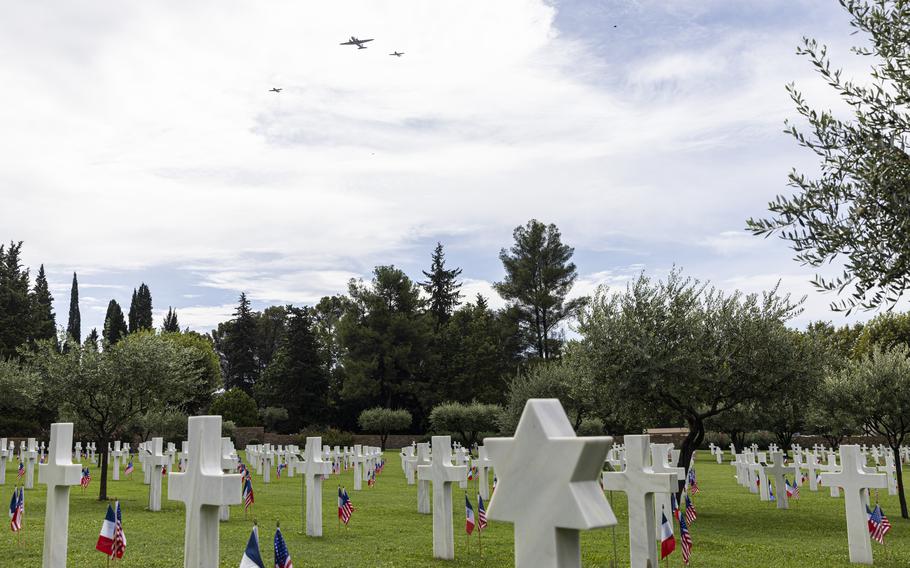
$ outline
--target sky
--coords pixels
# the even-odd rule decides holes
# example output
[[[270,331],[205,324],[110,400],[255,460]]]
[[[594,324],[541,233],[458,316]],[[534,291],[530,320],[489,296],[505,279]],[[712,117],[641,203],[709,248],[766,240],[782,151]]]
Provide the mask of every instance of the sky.
[[[104,3],[20,2],[6,6],[0,24],[0,240],[24,241],[24,263],[48,270],[59,326],[65,326],[72,272],[79,274],[83,334],[102,325],[107,303],[113,297],[127,309],[132,290],[145,281],[153,295],[156,326],[170,305],[176,308],[181,325],[205,332],[230,317],[242,290],[258,309],[271,304],[314,304],[321,296],[344,292],[350,278],[369,278],[374,265],[394,264],[419,280],[437,240],[444,244],[449,265],[462,267],[466,295],[484,293],[495,307],[504,304],[490,286],[504,276],[498,253],[511,245],[513,229],[533,218],[559,226],[564,242],[574,247],[579,277],[572,295],[590,294],[600,285],[620,288],[642,271],[659,278],[676,265],[686,274],[727,290],[758,292],[775,286],[807,302],[794,327],[821,318],[839,323],[870,318],[870,312],[844,316],[828,310],[833,297],[813,290],[814,268],[798,264],[784,241],[754,237],[744,230],[746,218],[765,215],[767,201],[790,191],[785,182],[791,168],[814,172],[814,158],[783,133],[785,119],[796,117],[784,85],[793,81],[819,108],[838,108],[838,101],[795,50],[804,35],[820,39],[848,72],[860,78],[869,65],[848,51],[858,41],[844,13],[834,0],[579,0],[251,2],[169,1]],[[352,35],[375,39],[363,50],[338,44]]]

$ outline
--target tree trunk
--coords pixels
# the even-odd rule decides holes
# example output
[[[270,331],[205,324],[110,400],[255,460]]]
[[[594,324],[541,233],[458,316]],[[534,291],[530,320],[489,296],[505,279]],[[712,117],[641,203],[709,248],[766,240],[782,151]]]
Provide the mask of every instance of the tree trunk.
[[[897,484],[897,488],[902,518],[906,519],[910,518],[908,515],[908,507],[903,484],[902,460],[900,454],[900,444],[891,448],[896,459],[894,459]]]
[[[689,470],[689,464],[694,453],[704,440],[705,430],[703,419],[696,417],[691,417],[686,419],[689,426],[689,432],[682,444],[679,461],[675,466],[684,468],[687,474]],[[686,480],[678,481],[678,498],[684,489]]]
[[[108,453],[108,445],[109,439],[105,437],[101,441],[101,451],[97,453],[99,455],[101,471],[100,475],[99,492],[99,501],[106,501],[108,498],[107,493]]]

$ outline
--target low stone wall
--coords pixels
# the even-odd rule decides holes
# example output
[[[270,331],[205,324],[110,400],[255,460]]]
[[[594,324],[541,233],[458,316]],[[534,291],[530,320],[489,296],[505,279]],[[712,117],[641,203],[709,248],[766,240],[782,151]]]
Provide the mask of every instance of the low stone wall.
[[[413,442],[424,442],[429,440],[430,435],[412,434],[393,434],[388,436],[386,443],[386,450],[396,450],[409,445]],[[355,434],[354,439],[356,444],[375,446],[380,446],[380,436],[368,434]]]

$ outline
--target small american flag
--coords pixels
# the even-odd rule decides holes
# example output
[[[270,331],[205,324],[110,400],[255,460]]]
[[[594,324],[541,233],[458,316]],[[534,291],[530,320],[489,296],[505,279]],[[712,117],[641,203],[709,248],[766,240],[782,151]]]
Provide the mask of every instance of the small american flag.
[[[481,531],[485,529],[487,525],[487,518],[483,498],[478,494],[478,531]]]
[[[124,471],[125,476],[126,475],[130,475],[133,473],[134,469],[132,458],[128,463]]]
[[[338,500],[338,514],[341,521],[347,525],[352,515],[354,508],[345,488],[339,487]]]
[[[878,504],[877,504],[872,512],[870,520],[873,529],[871,532],[872,539],[881,544],[884,545],[884,537],[891,529],[891,525],[889,521]]]
[[[679,522],[680,528],[682,555],[684,563],[688,565],[691,554],[692,544],[691,536],[685,518],[681,518]]]
[[[83,489],[87,488],[91,480],[90,472],[88,467],[84,467],[82,470],[82,475],[80,480],[80,484]]]
[[[122,557],[126,547],[126,540],[122,524],[122,511],[118,500],[115,505],[116,515],[116,520],[114,530],[114,534],[112,546],[112,556],[116,556],[118,559]]]
[[[278,568],[293,568],[293,566],[290,555],[279,527],[276,530],[274,541],[275,567]]]
[[[698,494],[700,490],[699,489],[695,469],[694,467],[689,470],[688,477],[688,482],[691,494],[694,495]]]
[[[11,500],[9,513],[10,517],[10,527],[13,532],[17,532],[21,530],[22,524],[22,519],[24,512],[24,489],[20,488],[14,489],[14,493]]]
[[[690,499],[688,493],[685,496],[685,502],[686,506],[685,513],[685,518],[688,524],[693,524],[697,518],[697,514],[693,503]]]
[[[24,463],[20,461],[18,466],[17,475],[17,479],[21,479],[24,475],[25,473]]]
[[[253,490],[250,477],[246,477],[243,487],[243,491],[244,509],[247,510],[254,504],[254,497]]]

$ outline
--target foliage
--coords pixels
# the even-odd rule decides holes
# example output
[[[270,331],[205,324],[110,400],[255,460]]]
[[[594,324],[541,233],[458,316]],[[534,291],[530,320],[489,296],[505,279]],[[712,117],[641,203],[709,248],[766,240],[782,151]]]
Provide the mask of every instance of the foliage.
[[[301,448],[305,447],[307,437],[320,437],[324,445],[345,447],[343,446],[352,447],[355,442],[354,433],[330,427],[312,427],[301,431],[297,438],[297,443]]]
[[[194,391],[200,379],[198,370],[193,366],[190,350],[181,348],[153,333],[145,332],[130,335],[101,352],[72,345],[64,354],[58,350],[55,342],[46,341],[39,344],[39,349],[28,357],[30,364],[42,377],[45,397],[70,414],[78,417],[97,442],[101,451],[102,473],[99,499],[106,499],[107,443],[122,433],[132,420],[152,410],[184,404]]]
[[[546,225],[532,218],[526,225],[517,227],[513,233],[515,242],[509,250],[502,249],[499,255],[506,273],[504,280],[494,284],[494,289],[517,311],[522,327],[526,334],[527,347],[539,357],[545,359],[557,356],[561,342],[557,332],[561,323],[574,315],[584,304],[584,299],[565,300],[577,277],[576,265],[570,261],[575,249],[561,243],[561,233],[554,224]]]
[[[849,413],[871,433],[884,437],[896,457],[900,448],[910,434],[910,349],[905,345],[898,345],[886,350],[876,346],[868,355],[851,362],[844,368],[829,375],[825,382],[825,395],[829,403]],[[909,519],[906,498],[903,487],[903,478],[900,460],[896,458],[895,463],[902,517]]]
[[[209,412],[215,415],[221,415],[223,419],[233,421],[238,427],[244,427],[255,426],[259,424],[259,418],[258,411],[255,400],[240,388],[234,387],[215,398],[211,405]]]
[[[798,311],[787,296],[778,296],[776,289],[761,295],[726,294],[684,277],[675,269],[661,282],[642,275],[629,284],[625,291],[612,293],[601,287],[590,306],[580,318],[579,329],[593,379],[606,399],[620,401],[644,414],[650,412],[669,412],[686,422],[689,432],[681,448],[680,467],[688,466],[692,452],[702,444],[707,421],[745,403],[757,400],[794,382],[806,366],[791,331],[783,324]]]
[[[576,430],[576,435],[581,436],[601,436],[605,434],[605,426],[604,421],[596,417],[592,417],[583,419]]]
[[[716,446],[721,448],[726,451],[731,442],[731,438],[725,433],[710,430],[706,432],[701,449],[707,449],[712,442]],[[737,449],[741,449],[739,445]]]
[[[471,447],[480,440],[483,433],[494,433],[497,429],[499,417],[503,409],[498,405],[475,402],[464,404],[456,402],[449,402],[438,405],[431,411],[429,419],[432,430],[439,433],[456,433],[460,441],[467,447]]]
[[[161,331],[164,333],[176,333],[180,331],[180,329],[176,310],[171,307],[169,307],[168,311],[164,318]]]
[[[259,415],[261,422],[268,431],[276,431],[278,424],[288,420],[288,409],[281,407],[266,407],[259,410]]]
[[[406,410],[376,407],[361,412],[358,418],[358,423],[364,431],[379,433],[380,437],[383,451],[389,433],[406,429],[412,424],[412,414]]]
[[[234,421],[230,420],[222,420],[222,437],[228,437],[233,438],[237,427]]]
[[[758,236],[778,232],[792,247],[799,262],[820,267],[844,256],[844,274],[829,280],[817,275],[814,284],[821,290],[839,293],[852,286],[849,296],[832,304],[834,310],[868,309],[895,304],[910,284],[910,233],[905,222],[910,216],[910,114],[907,103],[910,92],[910,75],[907,64],[907,46],[910,42],[910,10],[904,0],[839,0],[851,18],[851,25],[868,38],[870,47],[855,47],[853,52],[871,59],[870,80],[856,82],[845,78],[839,68],[833,68],[825,46],[805,37],[798,53],[806,57],[825,82],[834,89],[848,107],[853,117],[839,118],[830,110],[815,111],[792,84],[787,87],[799,115],[809,126],[808,134],[790,122],[787,131],[799,144],[817,154],[821,174],[813,180],[794,170],[788,180],[797,193],[790,197],[779,196],[768,206],[772,216],[767,219],[749,219],[748,228]]]
[[[193,366],[198,372],[200,378],[192,395],[182,407],[190,415],[199,414],[209,407],[215,392],[223,386],[223,381],[218,357],[214,350],[212,341],[209,336],[190,331],[173,333],[162,333],[161,335],[164,339],[173,343],[178,347],[188,350]]]
[[[5,435],[12,434],[24,435],[29,434],[37,434],[40,424],[37,412],[41,395],[39,384],[40,377],[30,369],[22,367],[16,359],[0,360],[0,421],[0,429]]]
[[[161,437],[167,440],[186,440],[188,425],[188,415],[179,409],[171,407],[169,408],[155,408],[136,418],[127,429],[129,433],[134,434],[143,440],[148,440],[153,437]]]
[[[430,320],[421,310],[422,304],[417,286],[399,269],[392,266],[375,267],[373,281],[368,285],[353,279],[349,284],[349,300],[345,304],[344,314],[338,324],[339,339],[344,350],[342,361],[345,375],[342,396],[357,403],[360,408],[375,406],[407,408],[420,416],[424,413],[420,403],[421,394],[433,390],[420,372],[426,357],[431,328]]]
[[[216,349],[220,356],[222,365],[225,385],[229,388],[239,388],[250,394],[259,375],[260,367],[257,358],[257,324],[255,314],[245,293],[241,293],[233,319],[219,325],[217,330],[213,332]]]
[[[876,346],[886,349],[899,345],[910,347],[910,313],[899,313],[887,312],[877,316],[866,324],[856,343],[853,355],[855,359],[871,354]]]
[[[126,321],[119,303],[111,299],[108,305],[103,328],[102,335],[104,342],[108,345],[113,345],[117,343],[126,336],[129,332]]]
[[[81,318],[79,306],[79,298],[77,274],[74,271],[71,287],[70,301],[68,317],[67,332],[67,338],[72,340],[77,344],[81,344]]]
[[[15,357],[19,346],[23,345],[29,338],[32,318],[30,310],[29,289],[29,271],[21,265],[21,252],[22,242],[10,242],[8,246],[0,245],[0,359]]]
[[[460,289],[462,284],[456,280],[463,270],[459,268],[445,269],[445,257],[442,244],[438,242],[432,256],[430,271],[423,271],[426,281],[419,284],[429,297],[428,311],[434,318],[437,326],[446,323],[458,305],[461,296]]]
[[[39,269],[33,290],[29,297],[30,302],[31,322],[30,339],[34,341],[47,340],[55,340],[57,336],[56,322],[53,307],[53,297],[50,291],[43,263]]]
[[[142,330],[150,330],[153,326],[153,321],[152,310],[153,312],[152,297],[149,288],[145,283],[142,282],[138,290],[134,289],[128,314],[128,329],[130,334]]]

